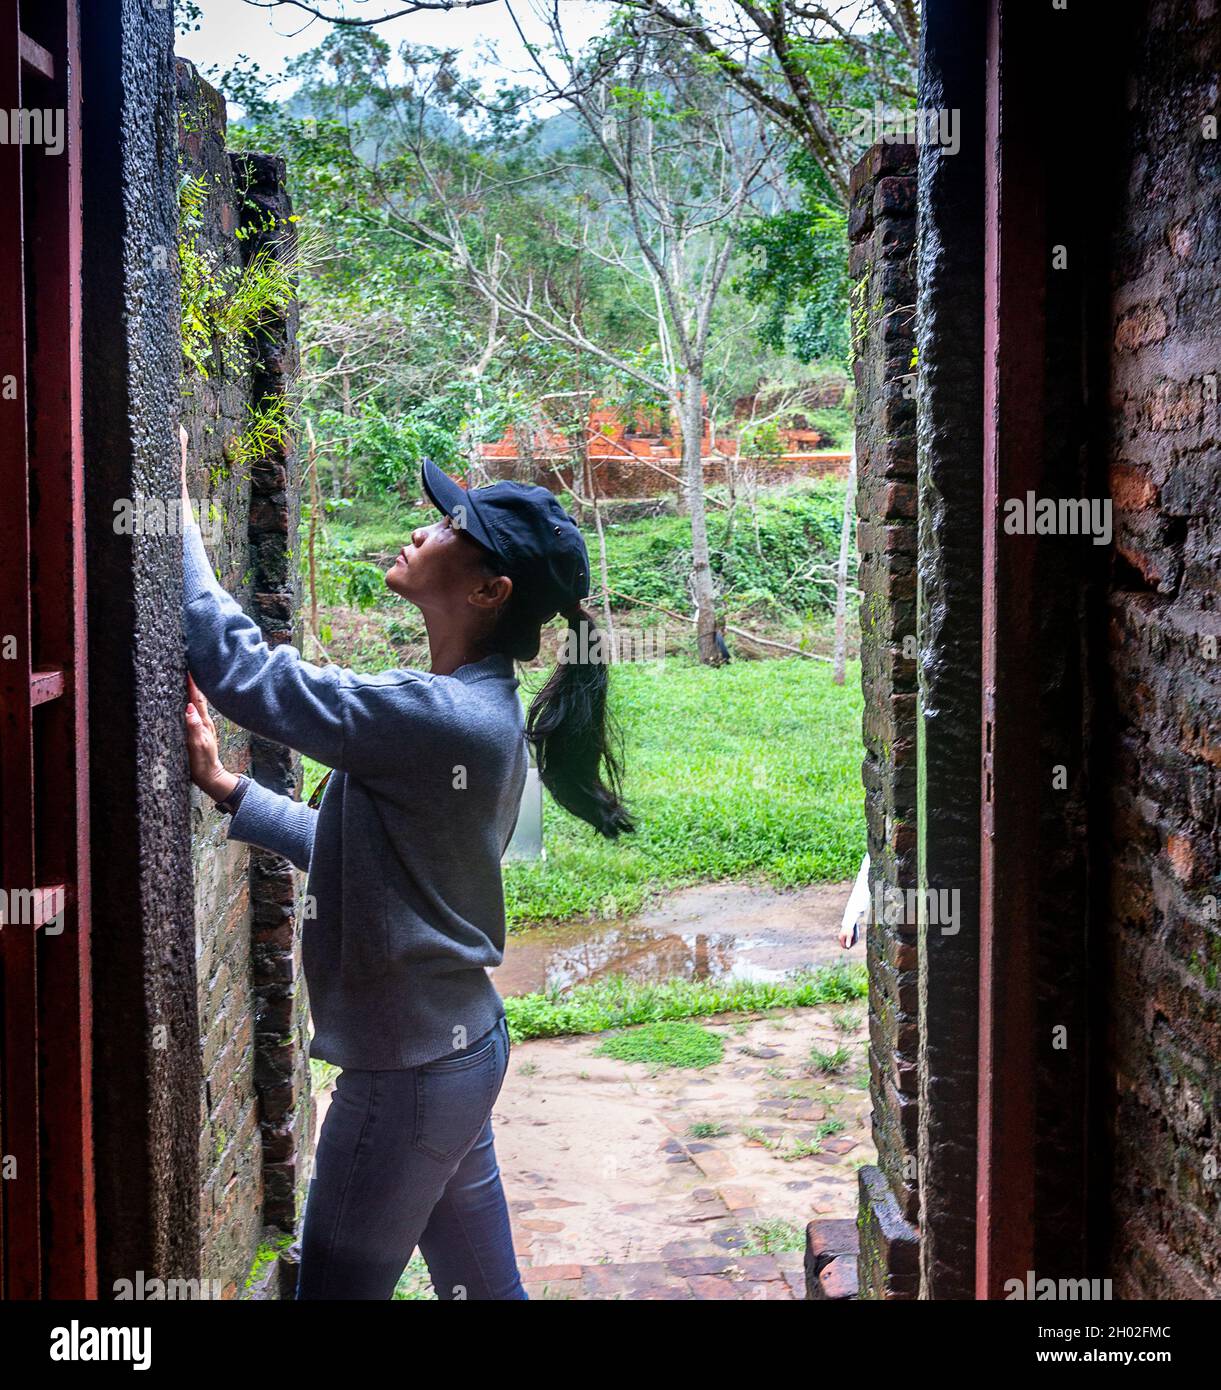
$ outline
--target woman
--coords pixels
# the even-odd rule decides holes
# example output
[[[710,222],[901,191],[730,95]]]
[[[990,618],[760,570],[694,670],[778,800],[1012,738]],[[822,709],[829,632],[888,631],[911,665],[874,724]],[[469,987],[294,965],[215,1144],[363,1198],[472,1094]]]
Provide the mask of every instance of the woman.
[[[577,526],[549,491],[506,482],[466,491],[426,461],[422,484],[443,518],[414,532],[385,576],[388,587],[420,608],[427,630],[432,668],[369,675],[307,663],[290,645],[268,648],[256,626],[215,581],[197,526],[187,524],[184,545],[184,623],[192,685],[185,721],[193,781],[231,816],[229,836],[283,855],[309,874],[303,933],[303,961],[314,1025],[310,1054],[342,1068],[322,1129],[304,1219],[298,1298],[388,1299],[418,1244],[440,1299],[523,1299],[489,1120],[506,1071],[509,1043],[503,1005],[487,973],[504,955],[504,913],[500,860],[515,827],[532,744],[542,782],[560,803],[610,837],[633,827],[619,797],[619,775],[606,721],[606,665],[585,659],[601,644],[580,639],[589,585],[589,559]],[[227,717],[256,734],[287,744],[333,769],[317,811],[227,771],[219,764],[215,732],[199,690]],[[567,653],[523,718],[513,663],[537,656],[542,626],[559,612],[570,624]]]

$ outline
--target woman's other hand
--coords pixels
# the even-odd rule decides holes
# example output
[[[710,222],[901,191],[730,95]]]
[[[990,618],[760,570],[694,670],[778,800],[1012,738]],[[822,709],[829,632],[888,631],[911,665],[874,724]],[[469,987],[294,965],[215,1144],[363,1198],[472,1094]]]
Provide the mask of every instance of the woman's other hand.
[[[842,948],[849,949],[855,945],[868,922],[870,911],[869,874],[869,855],[865,854],[842,917],[839,939]]]
[[[206,700],[188,673],[187,682],[188,702],[185,713],[188,754],[191,778],[195,785],[214,800],[223,802],[238,785],[238,776],[226,771],[220,762],[216,729],[209,712]]]

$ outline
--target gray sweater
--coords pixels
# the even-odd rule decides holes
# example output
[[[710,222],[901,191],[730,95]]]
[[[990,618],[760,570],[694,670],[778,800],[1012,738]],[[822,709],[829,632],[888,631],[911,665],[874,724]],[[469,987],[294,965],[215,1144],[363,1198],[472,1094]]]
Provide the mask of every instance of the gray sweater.
[[[364,676],[337,667],[312,665],[288,644],[268,648],[258,627],[216,581],[197,526],[190,525],[184,537],[184,624],[189,666],[200,689],[223,715],[256,734],[285,744],[334,769],[318,811],[252,782],[231,821],[228,835],[285,856],[309,875],[301,950],[315,1031],[309,1054],[348,1069],[400,1069],[420,1065],[476,1040],[503,1016],[503,1004],[485,969],[502,962],[505,925],[500,861],[516,824],[528,761],[513,659],[498,654],[444,676],[409,669]]]

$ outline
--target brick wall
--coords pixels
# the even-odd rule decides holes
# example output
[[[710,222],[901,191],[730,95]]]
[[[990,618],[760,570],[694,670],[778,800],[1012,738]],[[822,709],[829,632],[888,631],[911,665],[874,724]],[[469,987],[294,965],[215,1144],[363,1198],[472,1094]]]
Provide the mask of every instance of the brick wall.
[[[666,451],[646,461],[637,457],[610,455],[595,458],[593,464],[595,484],[599,498],[620,499],[655,497],[678,491],[681,483],[681,460]],[[736,477],[740,480],[745,470],[750,468],[757,484],[769,486],[793,482],[800,479],[847,475],[850,456],[845,453],[820,453],[736,464]],[[557,491],[571,483],[571,466],[558,466],[559,478],[549,462],[522,463],[517,457],[486,457],[481,462],[491,478],[528,482]],[[726,465],[721,459],[706,459],[704,465],[704,486],[726,483]]]
[[[260,1104],[265,1224],[284,1232],[293,1231],[306,1193],[315,1112],[309,1086],[307,1039],[308,1007],[302,972],[299,921],[305,879],[284,858],[256,848],[251,852],[252,980],[257,1004],[255,1030],[255,1082]],[[300,493],[296,459],[290,447],[273,450],[252,466],[248,530],[253,590],[251,610],[271,645],[288,642],[301,646],[300,587],[295,543],[300,521]],[[261,154],[232,155],[245,221],[252,231],[243,248],[248,258],[283,235],[293,211],[285,187],[284,162]],[[258,400],[287,393],[297,364],[295,304],[289,316],[260,339],[254,367],[254,396]],[[256,738],[251,741],[251,773],[262,784],[289,796],[300,789],[300,758],[284,745]]]
[[[295,873],[286,861],[226,839],[226,821],[199,792],[192,792],[197,974],[204,1079],[200,1137],[202,1274],[230,1297],[241,1293],[267,1226],[292,1231],[304,1183],[313,1121],[305,1046],[306,1002],[294,923],[299,896]],[[295,364],[295,308],[286,321],[267,324],[243,368],[217,360],[205,376],[188,369],[183,384],[182,415],[191,437],[189,481],[192,497],[209,499],[202,521],[208,550],[221,581],[259,622],[270,643],[294,639],[298,600],[293,545],[299,509],[294,457],[281,448],[251,464],[232,465],[232,441],[247,427],[251,406],[285,389]],[[228,153],[223,100],[187,62],[177,60],[181,172],[206,179],[207,196],[196,251],[214,258],[217,272],[237,268],[289,229],[283,165],[269,157]],[[292,790],[299,766],[287,749],[255,740],[217,716],[223,762],[279,791]]]
[[[853,172],[849,221],[856,390],[857,493],[862,683],[865,700],[863,777],[872,898],[915,887],[916,817],[916,418],[912,356],[914,341],[915,148],[903,144],[873,146]],[[861,1295],[865,1297],[915,1297],[914,1221],[917,1214],[917,968],[915,927],[871,913],[868,940],[871,1099],[878,1168],[861,1170]]]
[[[1221,852],[1221,460],[1219,293],[1221,289],[1221,140],[1205,137],[1203,122],[1217,114],[1221,32],[1213,4],[1176,1],[1143,8],[1131,66],[1123,201],[1114,251],[1111,469],[1116,565],[1110,595],[1112,742],[1110,888],[1107,930],[1113,986],[1109,1000],[1113,1081],[1113,1193],[1111,1269],[1117,1298],[1215,1298],[1221,1285],[1221,1019]]]

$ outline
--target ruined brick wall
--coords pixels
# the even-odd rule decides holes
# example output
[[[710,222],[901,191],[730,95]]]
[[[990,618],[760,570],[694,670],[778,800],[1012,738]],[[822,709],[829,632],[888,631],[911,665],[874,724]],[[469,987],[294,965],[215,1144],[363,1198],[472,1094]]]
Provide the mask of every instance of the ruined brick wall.
[[[200,1137],[202,1275],[218,1282],[225,1297],[240,1295],[269,1226],[292,1231],[305,1179],[312,1115],[305,1046],[306,1003],[294,920],[299,892],[288,862],[226,838],[227,821],[200,792],[192,792],[197,975],[204,1080]],[[286,388],[295,363],[295,308],[284,321],[266,324],[244,363],[217,355],[204,373],[186,370],[181,415],[191,437],[189,481],[192,498],[205,499],[200,520],[206,545],[221,582],[259,622],[270,643],[293,639],[298,601],[293,545],[299,512],[295,462],[284,447],[247,461],[235,445],[249,425],[252,407]],[[208,258],[219,275],[240,271],[263,246],[292,233],[282,164],[270,158],[227,151],[224,100],[181,58],[178,62],[180,172],[204,180],[203,226],[187,233],[197,256]],[[297,783],[298,763],[282,746],[261,743],[216,715],[224,765],[286,793]]]
[[[915,887],[916,821],[916,415],[912,358],[916,293],[914,271],[916,184],[914,145],[877,145],[870,150],[853,172],[849,221],[856,394],[857,493],[862,683],[865,701],[863,777],[872,901],[892,902],[895,892]],[[879,1168],[861,1170],[861,1296],[915,1297],[916,1277],[912,1224],[917,1216],[917,952],[915,926],[871,911],[868,938],[871,1100]]]
[[[305,880],[286,859],[259,849],[251,850],[252,979],[257,1005],[255,1032],[255,1080],[260,1106],[263,1170],[264,1223],[286,1233],[293,1231],[304,1200],[312,1143],[314,1111],[309,1082],[307,1043],[308,1008],[302,972],[299,920]],[[296,459],[288,443],[269,451],[251,465],[248,538],[253,590],[251,610],[271,646],[286,642],[301,646],[300,588],[296,546],[300,517],[300,485]],[[282,160],[255,153],[231,155],[248,235],[244,248],[246,259],[295,237]],[[259,337],[254,367],[253,397],[256,401],[288,394],[297,364],[295,304],[290,314]],[[251,740],[251,773],[261,784],[288,796],[300,791],[300,758],[284,745],[256,738]]]
[[[669,454],[660,454],[650,462],[624,456],[602,456],[594,461],[594,481],[600,499],[632,499],[663,496],[677,491],[681,484],[681,460]],[[738,480],[749,467],[757,485],[771,486],[827,476],[844,477],[848,474],[849,454],[824,452],[807,456],[754,461],[737,465]],[[550,463],[536,461],[533,466],[521,462],[517,457],[487,457],[481,461],[490,478],[529,482],[556,491],[571,484],[571,467],[558,466],[559,478]],[[723,460],[707,459],[704,464],[704,487],[726,484],[726,466]]]
[[[1116,1298],[1216,1298],[1221,1287],[1221,926],[1221,490],[1219,379],[1221,375],[1221,141],[1216,134],[1221,27],[1212,2],[1176,0],[1142,7],[1130,65],[1122,208],[1112,256],[1111,476],[1116,560],[1110,595],[1111,731],[1109,949],[1113,1147],[1111,1272]]]

